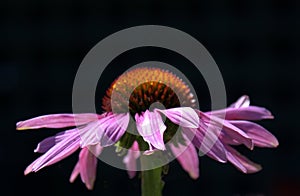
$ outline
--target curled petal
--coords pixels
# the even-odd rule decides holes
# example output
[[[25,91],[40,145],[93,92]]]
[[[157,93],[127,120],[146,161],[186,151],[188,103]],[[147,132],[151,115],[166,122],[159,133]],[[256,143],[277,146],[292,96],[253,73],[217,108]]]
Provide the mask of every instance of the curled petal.
[[[192,108],[188,107],[177,107],[179,108],[165,109],[166,110],[155,109],[155,111],[157,111],[164,114],[164,115],[174,123],[179,125],[182,127],[193,128],[197,128],[199,123],[199,118],[196,112]]]
[[[272,119],[274,118],[269,110],[266,109],[266,108],[254,106],[248,106],[250,107],[233,108],[229,108],[221,110],[211,111],[212,112],[207,112],[207,114],[219,117],[225,117],[226,120],[257,120],[268,119]]]
[[[276,147],[279,145],[278,141],[274,135],[261,126],[255,123],[247,121],[231,121],[231,125],[232,124],[237,127],[244,131],[252,140],[255,146],[262,147],[268,147],[273,148],[271,147]]]
[[[96,120],[102,116],[98,116],[100,115],[89,113],[86,113],[82,114],[55,114],[45,115],[37,117],[27,120],[18,122],[17,125],[17,130],[35,129],[44,128],[62,128],[67,127],[78,126],[83,125]]]
[[[196,179],[199,177],[199,161],[197,152],[195,148],[192,144],[190,144],[186,146],[179,144],[176,147],[174,144],[170,143],[169,145],[173,153],[174,154],[184,170],[189,174],[191,178]]]
[[[163,139],[163,134],[166,129],[166,127],[163,122],[161,117],[159,113],[153,112],[149,112],[148,110],[139,116],[137,113],[135,116],[137,129],[139,133],[143,138],[146,142],[148,142],[150,150],[151,151],[153,150],[152,146],[160,150],[165,150],[165,147]]]
[[[259,171],[263,168],[260,165],[253,162],[248,159],[233,148],[227,145],[225,145],[225,146],[227,150],[227,157],[230,162],[238,169],[244,173],[254,173]]]
[[[79,148],[79,142],[80,138],[78,132],[75,131],[75,132],[62,140],[49,149],[46,153],[39,157],[39,158],[26,168],[25,172],[25,175],[31,172],[36,172],[45,167],[53,164],[65,158],[74,152]]]
[[[230,108],[239,108],[248,107],[250,105],[250,101],[249,96],[245,95],[241,97],[240,97],[236,102],[230,105]]]
[[[140,153],[137,141],[135,141],[132,146],[128,151],[126,156],[124,156],[123,161],[124,165],[125,164],[128,174],[131,179],[135,177],[137,168],[137,164],[136,162],[140,155]]]
[[[150,155],[156,152],[157,151],[159,151],[159,149],[158,149],[151,144],[147,143],[149,144],[149,150],[144,151],[143,154],[144,155]]]

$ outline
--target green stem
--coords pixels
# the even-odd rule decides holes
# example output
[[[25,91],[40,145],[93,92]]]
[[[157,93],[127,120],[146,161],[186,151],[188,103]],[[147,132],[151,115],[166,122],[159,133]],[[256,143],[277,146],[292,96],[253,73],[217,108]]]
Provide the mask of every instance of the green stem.
[[[161,196],[164,183],[163,182],[161,179],[163,168],[161,167],[149,170],[143,170],[144,167],[144,169],[151,168],[151,165],[154,165],[153,160],[151,160],[151,154],[150,156],[146,156],[142,155],[140,160],[141,160],[142,173],[141,178],[142,178],[141,181],[142,196]]]

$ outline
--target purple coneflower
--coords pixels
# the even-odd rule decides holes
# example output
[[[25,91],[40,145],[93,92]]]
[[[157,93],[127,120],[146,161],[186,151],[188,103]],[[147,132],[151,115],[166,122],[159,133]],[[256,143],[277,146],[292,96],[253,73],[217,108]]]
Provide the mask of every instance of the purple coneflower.
[[[136,171],[136,161],[141,154],[150,155],[155,152],[170,149],[184,169],[194,179],[199,178],[198,150],[210,157],[222,163],[229,161],[240,170],[245,173],[251,173],[259,171],[261,167],[237,152],[232,146],[243,144],[251,150],[254,146],[263,147],[276,147],[278,143],[277,139],[269,132],[261,126],[249,121],[253,120],[272,119],[273,117],[269,111],[262,107],[250,106],[250,102],[247,96],[242,97],[228,108],[216,111],[204,112],[195,109],[195,100],[188,86],[179,78],[170,72],[157,68],[138,68],[126,72],[113,82],[103,99],[102,106],[105,112],[101,115],[91,114],[55,114],[42,116],[17,123],[17,130],[45,128],[55,128],[76,127],[45,139],[39,143],[34,152],[45,153],[26,168],[25,173],[36,172],[65,158],[80,148],[79,159],[70,177],[72,183],[79,174],[88,189],[92,189],[96,174],[97,158],[105,147],[117,144],[120,147],[129,149],[123,161],[126,166],[130,178],[134,178]],[[152,104],[159,101],[166,109],[151,108]],[[114,98],[111,97],[114,92]]]

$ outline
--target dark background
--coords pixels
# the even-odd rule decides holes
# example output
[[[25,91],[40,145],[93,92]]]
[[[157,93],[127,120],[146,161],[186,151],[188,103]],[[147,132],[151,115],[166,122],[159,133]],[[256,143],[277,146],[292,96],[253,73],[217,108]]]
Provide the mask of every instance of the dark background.
[[[274,120],[260,123],[277,136],[280,143],[278,149],[257,149],[253,152],[240,148],[239,150],[255,161],[263,165],[264,169],[256,174],[246,175],[241,173],[229,164],[220,164],[206,157],[201,158],[200,167],[200,177],[197,181],[191,180],[176,161],[171,163],[169,174],[164,179],[166,183],[164,190],[165,195],[300,195],[299,142],[300,131],[298,116],[299,96],[300,6],[298,1],[200,1],[183,2],[174,0],[169,2],[157,1],[95,1],[84,1],[80,2],[68,1],[12,1],[0,1],[0,73],[1,121],[2,127],[0,133],[1,195],[112,195],[139,195],[139,179],[129,180],[125,171],[119,170],[99,161],[97,179],[94,191],[88,191],[78,178],[74,185],[68,182],[69,176],[77,160],[77,153],[68,158],[35,174],[23,176],[23,170],[38,156],[32,152],[40,140],[62,130],[15,131],[15,122],[43,114],[58,113],[70,113],[72,109],[72,87],[76,72],[83,58],[94,45],[110,34],[132,26],[149,24],[164,25],[176,28],[193,36],[205,46],[214,58],[222,72],[227,91],[228,104],[234,101],[243,94],[249,94],[253,104],[269,108],[275,116]],[[204,82],[188,61],[181,56],[167,50],[151,48],[131,50],[116,58],[105,72],[105,77],[100,78],[96,101],[100,113],[101,98],[111,82],[124,70],[134,64],[148,60],[160,60],[175,66],[185,73],[196,89],[202,110],[209,110],[209,94]]]

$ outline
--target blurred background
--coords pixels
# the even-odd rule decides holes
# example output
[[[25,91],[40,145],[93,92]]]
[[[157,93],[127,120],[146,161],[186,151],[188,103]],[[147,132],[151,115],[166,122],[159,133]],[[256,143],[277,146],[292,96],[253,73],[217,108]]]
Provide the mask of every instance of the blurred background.
[[[229,164],[221,164],[203,156],[200,161],[200,178],[195,181],[189,178],[176,161],[171,162],[169,173],[163,180],[166,182],[163,195],[300,195],[299,143],[300,129],[298,117],[299,98],[300,10],[300,2],[291,0],[283,1],[261,1],[257,0],[245,1],[230,0],[226,1],[192,1],[188,2],[178,1],[80,1],[10,1],[0,1],[0,75],[1,119],[2,129],[0,133],[1,195],[140,195],[140,182],[138,177],[129,180],[126,172],[112,167],[102,162],[98,163],[98,172],[94,191],[88,191],[78,178],[74,184],[70,184],[68,180],[78,157],[77,153],[54,165],[46,168],[35,174],[24,176],[23,172],[27,165],[39,156],[32,152],[39,141],[62,130],[45,129],[32,131],[15,131],[15,122],[44,114],[72,112],[72,87],[76,72],[83,58],[93,46],[110,34],[131,26],[153,24],[174,27],[191,35],[204,45],[216,61],[223,76],[226,87],[228,105],[244,94],[249,95],[253,105],[263,106],[271,110],[275,116],[275,120],[259,122],[274,134],[278,139],[280,144],[277,149],[257,149],[250,151],[242,147],[238,150],[263,166],[263,170],[255,174],[245,175]],[[153,48],[144,48],[128,51],[115,59],[100,78],[95,103],[101,113],[101,98],[110,84],[116,77],[131,66],[144,61],[163,61],[176,67],[186,74],[197,92],[201,109],[205,111],[210,109],[209,93],[204,80],[190,62],[183,57],[168,50]]]

